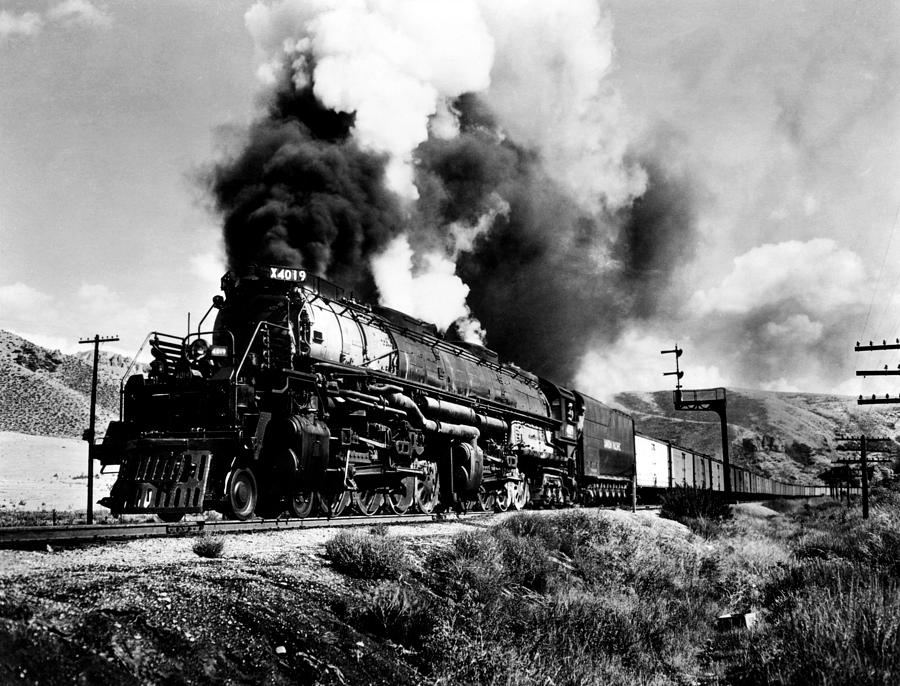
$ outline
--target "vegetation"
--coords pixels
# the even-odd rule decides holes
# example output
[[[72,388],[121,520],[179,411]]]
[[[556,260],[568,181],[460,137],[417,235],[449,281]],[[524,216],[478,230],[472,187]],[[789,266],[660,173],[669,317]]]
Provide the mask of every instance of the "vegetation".
[[[402,645],[409,660],[433,683],[532,684],[713,684],[891,683],[900,672],[900,501],[894,491],[882,489],[868,522],[831,500],[782,508],[783,514],[755,505],[736,506],[733,517],[685,493],[674,507],[689,503],[687,523],[707,522],[702,538],[677,524],[612,512],[527,513],[515,515],[494,528],[464,532],[429,554],[420,568],[404,567],[404,573],[362,587],[339,607],[340,614],[361,630]],[[716,618],[724,613],[757,612],[761,621],[751,630],[716,631]],[[382,553],[374,542],[391,538],[355,534],[337,547],[377,560]],[[377,567],[385,563],[355,559],[353,569]]]
[[[410,568],[402,542],[373,527],[373,531],[369,533],[352,531],[340,532],[326,543],[326,554],[336,569],[349,575],[364,579],[400,579],[408,573]]]
[[[220,558],[224,549],[224,538],[220,536],[203,533],[196,539],[192,547],[193,552],[200,557],[211,558]]]

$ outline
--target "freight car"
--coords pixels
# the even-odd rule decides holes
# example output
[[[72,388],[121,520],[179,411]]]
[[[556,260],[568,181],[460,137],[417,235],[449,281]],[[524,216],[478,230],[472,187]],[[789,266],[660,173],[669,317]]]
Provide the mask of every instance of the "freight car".
[[[398,514],[413,508],[426,514],[439,507],[520,509],[530,502],[540,505],[602,504],[629,498],[634,468],[634,427],[632,418],[576,390],[561,386],[500,360],[494,352],[475,344],[442,339],[434,326],[391,309],[362,304],[335,285],[291,267],[255,267],[240,275],[228,273],[197,331],[182,337],[153,331],[144,342],[153,359],[146,374],[127,375],[121,390],[121,415],[91,452],[105,466],[118,466],[118,476],[109,496],[100,502],[114,513],[155,513],[168,522],[186,515],[215,509],[237,519],[284,514],[305,518],[317,510],[334,517],[351,504],[367,515],[385,507]],[[211,331],[201,330],[213,310],[218,311]]]
[[[665,490],[680,486],[720,491],[724,490],[723,477],[723,463],[719,459],[638,433],[635,436],[636,486],[644,501],[656,501]],[[745,500],[768,496],[785,497],[810,497],[826,495],[827,489],[824,485],[792,483],[776,480],[742,467],[731,465],[732,497]]]

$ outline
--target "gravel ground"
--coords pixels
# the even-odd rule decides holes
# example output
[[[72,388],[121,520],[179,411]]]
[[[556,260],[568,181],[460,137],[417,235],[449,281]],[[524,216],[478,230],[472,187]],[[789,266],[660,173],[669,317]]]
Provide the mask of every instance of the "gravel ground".
[[[360,590],[363,583],[333,571],[323,554],[325,542],[343,528],[326,528],[224,536],[225,548],[221,559],[203,559],[192,553],[193,538],[139,540],[63,550],[29,551],[0,551],[0,683],[47,684],[395,684],[420,684],[421,678],[400,655],[400,647],[371,640],[343,622],[334,607]],[[413,561],[463,529],[488,526],[503,515],[487,515],[481,518],[389,527],[388,536],[403,538]]]
[[[329,528],[226,535],[222,558],[202,559],[191,551],[195,538],[151,539],[62,550],[28,551],[0,551],[0,683],[43,684],[369,684],[413,685],[425,682],[405,648],[360,633],[342,619],[341,604],[372,587],[334,571],[324,556],[324,543],[344,528]],[[477,518],[388,527],[388,536],[402,538],[413,562],[461,531],[491,526],[509,515],[487,515]],[[636,517],[643,526],[663,527],[663,533],[684,537],[683,527],[647,512],[631,513],[610,511],[610,517]]]

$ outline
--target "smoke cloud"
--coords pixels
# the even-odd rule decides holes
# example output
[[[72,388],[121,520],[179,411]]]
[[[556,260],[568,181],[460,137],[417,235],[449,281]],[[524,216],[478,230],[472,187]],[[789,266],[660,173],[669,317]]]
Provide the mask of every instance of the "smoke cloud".
[[[615,342],[629,325],[654,317],[666,306],[672,277],[692,253],[695,237],[692,185],[686,177],[662,166],[652,152],[635,152],[616,90],[606,82],[613,65],[612,24],[593,1],[534,3],[360,0],[351,3],[323,0],[257,3],[245,16],[260,57],[259,75],[271,93],[265,115],[249,128],[238,151],[214,167],[208,182],[223,216],[228,265],[239,271],[254,261],[301,266],[470,340],[482,341],[508,360],[563,383],[572,382],[590,351]]]
[[[226,252],[229,268],[241,274],[251,263],[295,265],[329,277],[352,289],[365,298],[376,292],[368,260],[402,229],[404,219],[397,197],[385,187],[385,157],[362,150],[350,135],[354,116],[327,109],[318,102],[313,93],[314,83],[298,87],[287,70],[268,108],[267,115],[251,126],[238,153],[216,165],[208,178],[218,211],[223,215]]]

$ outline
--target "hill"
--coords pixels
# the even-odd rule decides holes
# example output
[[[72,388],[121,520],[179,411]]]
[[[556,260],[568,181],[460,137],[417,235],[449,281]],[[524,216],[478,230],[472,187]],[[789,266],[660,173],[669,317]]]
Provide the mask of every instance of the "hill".
[[[859,407],[853,397],[805,393],[788,393],[728,388],[727,405],[731,459],[736,464],[752,467],[770,476],[802,479],[816,476],[838,459],[834,438],[838,434],[865,434],[892,437],[897,448],[900,411],[893,406]],[[687,412],[674,410],[672,391],[619,393],[614,399],[617,406],[633,415],[638,432],[713,455],[722,456],[719,417],[713,412]]]
[[[6,431],[46,436],[81,438],[83,432],[89,425],[89,419],[93,353],[90,348],[73,356],[45,349],[14,334],[0,330],[0,431]],[[98,372],[97,420],[98,432],[102,430],[110,420],[118,417],[119,384],[131,360],[120,355],[107,353],[101,350]]]

